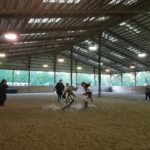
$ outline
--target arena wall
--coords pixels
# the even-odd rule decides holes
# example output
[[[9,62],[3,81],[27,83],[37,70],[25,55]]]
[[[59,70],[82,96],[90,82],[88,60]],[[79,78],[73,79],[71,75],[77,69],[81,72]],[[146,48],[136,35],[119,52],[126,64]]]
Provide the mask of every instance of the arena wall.
[[[112,92],[117,93],[144,93],[145,89],[145,87],[143,86],[130,87],[120,86],[113,86],[112,88]]]
[[[54,92],[54,87],[46,86],[12,86],[14,87],[10,87],[10,89],[17,89],[17,93],[41,93],[46,92],[44,93],[50,92]]]
[[[17,93],[41,93],[46,92],[44,93],[50,92],[54,92],[54,87],[46,86],[12,86],[14,87],[10,87],[10,89],[17,89]],[[122,93],[144,93],[145,87],[143,86],[131,87],[121,86],[123,87],[119,86],[111,86],[113,87],[108,87],[102,88],[102,92],[107,92]],[[92,87],[92,91],[95,92],[99,91],[98,90],[98,88],[96,87]],[[80,87],[79,86],[78,92],[83,92],[83,89]]]

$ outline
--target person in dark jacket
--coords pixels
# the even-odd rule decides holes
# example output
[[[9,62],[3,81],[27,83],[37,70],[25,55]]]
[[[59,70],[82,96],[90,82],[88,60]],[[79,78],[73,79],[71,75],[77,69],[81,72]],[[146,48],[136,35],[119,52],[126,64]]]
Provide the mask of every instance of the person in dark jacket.
[[[5,79],[3,79],[0,84],[0,106],[4,106],[4,104],[6,100],[6,91],[8,87],[7,82]]]
[[[145,88],[145,98],[147,101],[148,97],[150,101],[150,85],[148,83]]]
[[[63,82],[62,84],[62,80],[59,80],[59,81],[56,85],[55,87],[58,98],[58,102],[59,101],[61,100],[64,89],[65,88]]]

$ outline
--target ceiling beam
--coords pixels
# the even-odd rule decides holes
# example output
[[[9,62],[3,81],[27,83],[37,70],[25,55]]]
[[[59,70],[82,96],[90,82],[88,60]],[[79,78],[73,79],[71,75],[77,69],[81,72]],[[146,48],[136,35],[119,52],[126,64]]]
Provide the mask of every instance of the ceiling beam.
[[[111,50],[113,52],[115,52],[121,54],[123,56],[124,56],[132,61],[134,60],[134,61],[147,67],[150,67],[149,65],[143,62],[136,58],[131,56],[132,55],[127,55],[127,54],[122,52],[116,48],[112,48],[114,47],[107,45],[109,44],[106,45],[103,41],[102,45],[107,48]],[[124,65],[123,60],[121,60],[120,63],[121,64],[127,67],[129,67],[129,63],[131,66],[130,62],[125,62],[125,63]],[[116,45],[122,49],[125,49],[123,48],[119,45],[113,42],[110,42],[115,46]],[[111,58],[113,58],[111,55],[110,58],[107,58],[111,60]],[[92,39],[96,42],[98,41],[96,40]],[[105,38],[104,40],[106,40]],[[108,53],[107,55],[109,55]],[[118,62],[118,59],[117,60]]]
[[[149,29],[140,23],[136,20],[132,18],[130,21],[131,21],[144,30],[144,31],[149,33],[150,35],[150,29]]]
[[[38,50],[39,51],[34,51],[33,53],[33,49],[30,49],[30,52],[27,53],[26,50],[21,52],[15,53],[17,52],[13,52],[13,53],[8,55],[7,57],[20,57],[27,56],[38,55],[52,53],[54,52],[59,53],[63,51],[67,50],[71,48],[75,45],[79,44],[81,41],[75,40],[77,41],[73,43],[68,46],[67,44],[67,46],[63,46],[59,47],[56,49],[48,49],[50,48],[46,49],[46,48]],[[85,40],[84,38],[83,40]]]
[[[115,56],[112,57],[112,55],[109,54],[114,51],[113,50],[109,48],[109,50],[110,52],[108,52],[108,50],[107,50],[107,53],[106,50],[103,48],[106,47],[107,45],[105,45],[103,42],[102,45],[103,47],[102,47],[102,54],[104,54],[106,59],[106,58],[116,63],[122,64],[123,66],[127,66],[128,67],[129,65],[128,66],[126,61],[122,61],[122,60],[117,58],[115,59]],[[84,48],[84,49],[88,49],[86,47],[82,45],[82,46],[80,45],[80,47]],[[108,49],[108,46],[107,49]],[[96,41],[95,41],[96,42]],[[103,57],[104,57],[104,56]]]
[[[97,66],[93,64],[89,63],[88,62],[83,60],[84,59],[81,59],[78,57],[73,56],[73,59],[78,61],[78,62],[82,63],[86,65],[90,65],[92,67],[96,67],[97,69]],[[63,55],[69,58],[71,58],[70,54],[63,53]]]
[[[114,36],[115,36],[125,42],[132,46],[137,48],[138,49],[142,51],[144,51],[150,54],[149,50],[146,49],[141,47],[141,46],[138,45],[132,42],[125,38],[120,35],[119,35],[116,33],[112,31],[107,31],[110,33]]]
[[[65,27],[51,27],[40,29],[42,28],[37,29],[33,28],[29,29],[17,29],[18,30],[15,29],[12,30],[8,29],[0,29],[0,34],[3,34],[7,32],[13,32],[11,31],[15,32],[15,30],[16,30],[16,33],[21,34],[36,33],[48,33],[53,32],[72,31],[79,31],[79,32],[83,30],[83,31],[86,30],[90,31],[101,30],[108,30],[106,29],[114,27],[114,24],[103,24],[103,22],[100,26],[100,24],[96,25],[86,25],[84,24],[79,26],[73,27],[63,26]],[[117,22],[114,23],[117,24]]]
[[[129,58],[131,61],[134,61],[147,67],[150,67],[149,65],[137,59],[136,57],[133,57],[131,55],[127,55],[128,54],[122,53],[120,50],[117,49],[117,48],[112,48],[112,47],[110,47],[109,45],[103,44],[103,46],[104,46],[110,49],[111,51],[114,51],[114,52],[120,53],[121,55],[125,56],[126,58]],[[121,47],[120,48],[125,49]],[[116,45],[114,44],[114,45]],[[131,63],[129,62],[129,63]],[[118,46],[118,45],[117,45]],[[131,64],[130,65],[131,65]]]
[[[79,41],[78,38],[77,40],[73,40],[64,42],[63,41],[60,43],[48,43],[48,42],[44,44],[45,43],[38,43],[31,45],[33,44],[25,45],[20,44],[22,45],[9,46],[8,44],[5,48],[0,48],[0,51],[4,51],[3,52],[5,51],[9,53],[8,54],[12,52],[18,53],[24,51],[30,51],[34,50],[37,51],[41,49],[41,48],[44,49],[56,49],[60,48],[60,49],[64,47],[65,46],[69,46],[73,44],[74,44]]]
[[[118,9],[114,10],[108,9],[110,10],[103,9],[99,11],[90,11],[90,12],[86,10],[81,10],[77,11],[76,9],[72,10],[74,9],[60,9],[59,11],[56,9],[49,9],[51,10],[45,9],[26,9],[22,10],[10,9],[0,9],[0,17],[3,18],[20,18],[21,20],[22,16],[24,18],[59,18],[67,18],[74,17],[78,18],[93,17],[112,16],[110,15],[116,16],[117,14],[117,16],[133,14],[135,15],[147,12],[148,11],[150,11],[147,8],[143,7],[143,9],[132,9],[132,10],[127,8],[125,9]]]
[[[93,54],[90,55],[90,53],[87,54],[87,53],[82,52],[78,50],[74,50],[74,54],[75,53],[82,56],[83,57],[87,58],[93,61],[98,62],[98,58],[93,57]],[[109,63],[106,64],[111,67],[112,67],[112,68],[121,72],[124,72],[124,70],[119,69],[115,67],[111,64]],[[102,54],[102,57],[106,58],[107,57]],[[111,61],[116,62],[114,60]],[[82,48],[83,48],[83,47],[82,46]],[[75,49],[75,48],[74,47],[74,49]],[[84,47],[84,49],[85,49],[85,48]],[[97,66],[98,68],[98,65]]]

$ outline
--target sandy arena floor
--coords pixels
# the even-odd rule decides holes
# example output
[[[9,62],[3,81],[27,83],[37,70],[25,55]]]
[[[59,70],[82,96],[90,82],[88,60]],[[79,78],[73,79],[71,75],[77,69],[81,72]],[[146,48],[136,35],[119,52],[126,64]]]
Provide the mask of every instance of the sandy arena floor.
[[[77,103],[69,110],[64,111],[60,110],[64,104],[62,103],[58,104],[54,95],[46,94],[19,94],[15,95],[8,95],[8,99],[5,107],[0,107],[0,150],[150,150],[150,102],[146,103],[143,99],[128,99],[124,97],[116,97],[106,96],[106,95],[99,99],[95,97],[95,105],[91,104],[89,109],[85,111],[82,108],[82,102],[80,96],[77,100]]]

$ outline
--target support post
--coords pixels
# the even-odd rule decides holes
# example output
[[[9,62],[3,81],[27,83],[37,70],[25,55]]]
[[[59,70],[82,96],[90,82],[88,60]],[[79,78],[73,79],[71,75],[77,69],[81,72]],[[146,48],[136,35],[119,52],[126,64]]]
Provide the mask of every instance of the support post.
[[[135,82],[135,86],[136,86],[137,74],[135,69],[134,76]]]
[[[13,69],[12,76],[12,85],[14,85],[14,71]]]
[[[110,72],[110,85],[112,88],[112,74]]]
[[[30,74],[31,64],[31,60],[29,55],[28,60],[28,87],[30,84]]]
[[[71,53],[70,64],[70,83],[72,87],[72,83],[73,71],[73,49],[69,52]]]
[[[123,73],[121,71],[121,86],[123,86]]]
[[[94,86],[96,86],[96,68],[94,68]]]
[[[54,64],[53,68],[54,74],[54,87],[56,83],[56,61],[57,57],[55,52],[54,57]]]
[[[102,34],[101,32],[98,38],[98,97],[102,96],[101,95],[101,56],[102,42]]]
[[[75,66],[76,70],[75,68],[76,74],[76,85],[78,81],[77,74],[77,61],[75,62]]]

